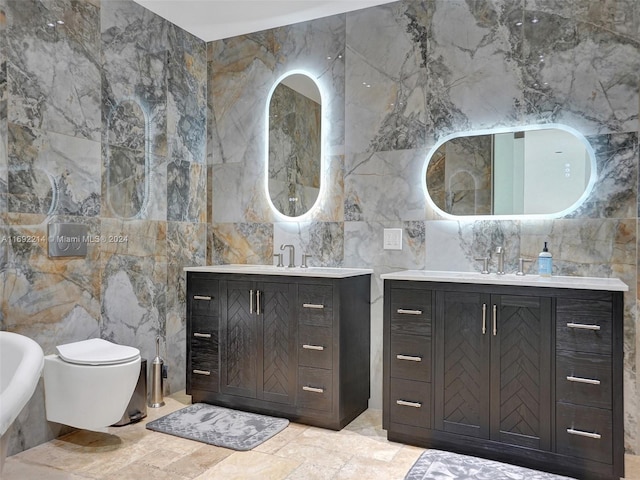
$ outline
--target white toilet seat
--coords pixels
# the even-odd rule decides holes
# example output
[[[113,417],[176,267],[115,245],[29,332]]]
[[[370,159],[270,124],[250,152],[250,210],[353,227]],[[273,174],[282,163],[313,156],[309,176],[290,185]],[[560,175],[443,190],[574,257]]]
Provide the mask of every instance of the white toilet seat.
[[[60,358],[66,362],[81,365],[114,365],[131,361],[140,355],[140,351],[135,347],[120,345],[98,338],[92,339],[60,345],[56,347],[57,352]]]

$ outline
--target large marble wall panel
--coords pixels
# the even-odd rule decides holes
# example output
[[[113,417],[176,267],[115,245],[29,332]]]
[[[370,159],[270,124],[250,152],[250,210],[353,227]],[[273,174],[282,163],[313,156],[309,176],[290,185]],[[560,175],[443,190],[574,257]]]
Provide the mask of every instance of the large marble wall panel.
[[[8,130],[8,208],[10,212],[95,216],[100,214],[100,143],[93,141],[10,123]]]
[[[207,104],[206,92],[207,80],[206,43],[172,25],[168,30],[169,58],[167,92],[167,116],[168,154],[170,161],[168,168],[170,172],[167,177],[167,193],[168,201],[167,220],[174,221],[206,222],[206,171],[204,167],[206,159],[206,126]]]
[[[433,13],[426,18],[417,20],[428,36],[425,62],[429,81],[426,96],[430,137],[440,138],[448,133],[507,125],[519,124],[522,100],[521,73],[520,66],[522,33],[515,21],[521,13],[522,2],[518,1],[469,3],[463,0],[447,1],[422,2],[426,5],[433,5]]]
[[[425,89],[428,80],[425,61],[427,34],[425,25],[420,24],[421,19],[428,17],[432,8],[431,2],[397,2],[378,7],[349,13],[347,17],[346,99],[345,152],[353,154],[359,153],[418,148],[425,146],[428,106],[426,102]]]
[[[426,201],[422,176],[426,155],[426,149],[411,149],[409,150],[361,153],[356,155],[347,155],[344,175],[345,193],[345,221],[372,221],[425,220]]]
[[[637,30],[637,5],[631,5],[625,0],[614,0],[586,7],[589,2],[571,2],[571,8],[550,5],[548,0],[526,2],[523,19],[524,36],[522,62],[526,117],[539,122],[549,121],[567,124],[581,130],[584,134],[638,131],[638,72],[640,68],[640,37]]]
[[[144,113],[147,124],[146,138],[149,144],[149,151],[157,155],[167,156],[167,36],[168,22],[137,4],[129,0],[115,0],[101,3],[100,11],[102,48],[102,133],[106,143],[110,135],[108,131],[113,109],[118,107],[126,99],[137,103]]]
[[[7,114],[7,100],[8,96],[7,81],[7,48],[6,43],[7,39],[6,30],[6,0],[1,0],[0,3],[0,214],[7,212],[7,178],[8,174],[7,151],[7,128],[8,123]],[[0,266],[4,258],[0,252]],[[2,317],[0,312],[0,327]]]
[[[9,121],[25,126],[98,141],[100,140],[100,10],[93,2],[68,0],[8,0],[8,39]],[[65,24],[56,24],[57,19]]]

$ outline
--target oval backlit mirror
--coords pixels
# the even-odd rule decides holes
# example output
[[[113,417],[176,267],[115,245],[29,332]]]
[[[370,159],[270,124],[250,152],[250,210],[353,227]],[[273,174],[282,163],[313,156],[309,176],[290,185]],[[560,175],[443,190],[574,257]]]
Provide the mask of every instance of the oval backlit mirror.
[[[315,81],[307,74],[295,72],[282,77],[273,88],[268,100],[268,160],[266,169],[268,194],[273,207],[282,214],[288,217],[298,217],[308,212],[319,198],[322,176],[322,104],[320,91]]]
[[[445,216],[545,216],[550,218],[564,215],[576,209],[588,197],[596,178],[596,164],[594,151],[583,135],[573,129],[560,125],[542,125],[450,135],[437,143],[427,157],[426,178],[426,190],[428,199],[436,210]]]

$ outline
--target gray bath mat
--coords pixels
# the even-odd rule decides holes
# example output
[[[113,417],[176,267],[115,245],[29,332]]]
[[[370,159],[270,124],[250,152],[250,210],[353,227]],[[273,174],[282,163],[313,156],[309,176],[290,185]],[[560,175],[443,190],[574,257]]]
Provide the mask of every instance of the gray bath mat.
[[[428,450],[423,453],[405,476],[405,480],[518,480],[567,480],[570,478],[489,460],[438,450]]]
[[[249,450],[262,443],[281,431],[288,425],[289,421],[285,419],[239,411],[202,403],[197,403],[147,423],[146,428],[152,430],[235,450]]]

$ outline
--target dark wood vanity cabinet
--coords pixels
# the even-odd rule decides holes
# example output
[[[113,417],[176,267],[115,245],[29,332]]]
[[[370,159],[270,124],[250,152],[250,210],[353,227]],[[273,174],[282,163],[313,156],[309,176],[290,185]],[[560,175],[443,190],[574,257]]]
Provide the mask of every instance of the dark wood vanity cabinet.
[[[622,399],[622,292],[418,281],[385,280],[383,425],[390,440],[470,454],[580,478],[616,479],[623,476],[624,461]]]
[[[286,417],[295,421],[340,430],[368,407],[369,395],[370,359],[370,274],[341,278],[328,278],[187,272],[187,392],[194,402],[205,402],[233,408]]]

